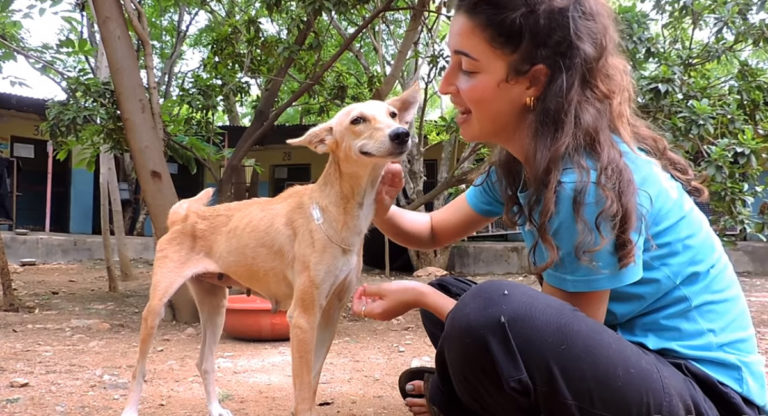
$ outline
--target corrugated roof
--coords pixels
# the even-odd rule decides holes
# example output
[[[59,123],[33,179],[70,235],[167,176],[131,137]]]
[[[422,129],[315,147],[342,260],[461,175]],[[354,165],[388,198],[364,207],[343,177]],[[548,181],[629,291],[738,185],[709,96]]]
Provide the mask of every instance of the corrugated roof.
[[[261,146],[285,144],[286,140],[300,137],[314,125],[307,125],[297,124],[295,125],[275,125],[260,144]],[[229,148],[235,147],[241,138],[248,126],[223,125],[218,127],[228,133],[227,142]]]
[[[9,93],[0,92],[0,109],[12,110],[20,112],[36,114],[43,117],[45,116],[46,103],[50,100],[23,96]]]

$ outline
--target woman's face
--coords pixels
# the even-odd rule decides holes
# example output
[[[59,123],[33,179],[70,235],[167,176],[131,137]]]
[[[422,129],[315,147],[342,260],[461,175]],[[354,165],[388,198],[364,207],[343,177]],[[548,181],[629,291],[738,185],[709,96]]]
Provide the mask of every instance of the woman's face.
[[[458,112],[456,120],[463,138],[470,142],[480,142],[501,145],[522,161],[524,160],[525,140],[524,127],[530,111],[525,105],[527,91],[524,78],[508,78],[510,64],[512,55],[493,47],[480,27],[464,14],[458,12],[452,19],[449,34],[448,43],[451,59],[440,85],[439,92],[444,95],[448,95]]]

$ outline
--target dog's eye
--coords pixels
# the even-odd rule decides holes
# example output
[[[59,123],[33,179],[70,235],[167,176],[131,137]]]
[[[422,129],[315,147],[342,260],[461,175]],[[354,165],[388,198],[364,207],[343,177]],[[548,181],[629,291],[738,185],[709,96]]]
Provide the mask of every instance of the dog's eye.
[[[366,122],[366,119],[362,117],[358,116],[358,117],[353,118],[350,123],[353,125],[358,125],[363,123]]]
[[[393,119],[397,118],[397,114],[398,115],[395,111],[391,111],[389,114],[389,116]]]

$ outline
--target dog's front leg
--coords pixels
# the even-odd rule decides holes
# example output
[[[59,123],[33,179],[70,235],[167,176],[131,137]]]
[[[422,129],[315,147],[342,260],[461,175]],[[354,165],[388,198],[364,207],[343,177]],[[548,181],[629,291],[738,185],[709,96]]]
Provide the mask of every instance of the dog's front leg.
[[[291,321],[291,342],[293,379],[295,399],[294,416],[314,415],[315,402],[321,371],[335,335],[340,314],[353,289],[352,283],[356,280],[348,277],[342,280],[330,293],[326,292],[318,297],[319,293],[315,291],[297,292],[294,297],[294,302],[289,313]],[[328,299],[319,299],[327,295]]]
[[[295,293],[292,305],[288,313],[290,324],[290,339],[294,396],[294,416],[309,416],[314,415],[314,409],[317,385],[315,381],[313,372],[318,321],[320,316],[318,301],[315,293]]]
[[[313,382],[316,390],[319,383],[322,368],[335,336],[341,312],[346,303],[347,299],[351,296],[354,288],[351,283],[356,282],[356,277],[352,276],[344,279],[334,290],[325,302],[317,327],[317,334],[314,354],[313,367]]]

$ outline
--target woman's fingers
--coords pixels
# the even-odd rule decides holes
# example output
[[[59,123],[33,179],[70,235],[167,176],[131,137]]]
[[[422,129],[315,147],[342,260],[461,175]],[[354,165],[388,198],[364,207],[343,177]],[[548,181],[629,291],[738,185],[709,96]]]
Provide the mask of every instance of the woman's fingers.
[[[352,307],[351,309],[354,314],[358,315],[362,315],[362,305],[366,303],[365,296],[366,285],[364,285],[359,287],[354,291],[352,302]]]
[[[356,314],[362,316],[363,314],[363,307],[365,304],[365,317],[381,320],[387,320],[392,319],[405,313],[414,308],[420,307],[417,299],[418,287],[424,283],[402,280],[376,285],[363,285],[356,290],[353,297],[352,311]]]
[[[372,309],[372,305],[373,305],[381,301],[380,297],[375,294],[382,292],[378,289],[378,285],[371,286],[363,285],[356,289],[353,295],[351,311],[356,315],[377,319],[377,314],[376,312],[381,310],[381,305],[378,305]]]
[[[399,191],[404,184],[403,172],[402,167],[399,162],[392,162],[386,166],[383,172],[381,182],[384,185],[395,190]]]

